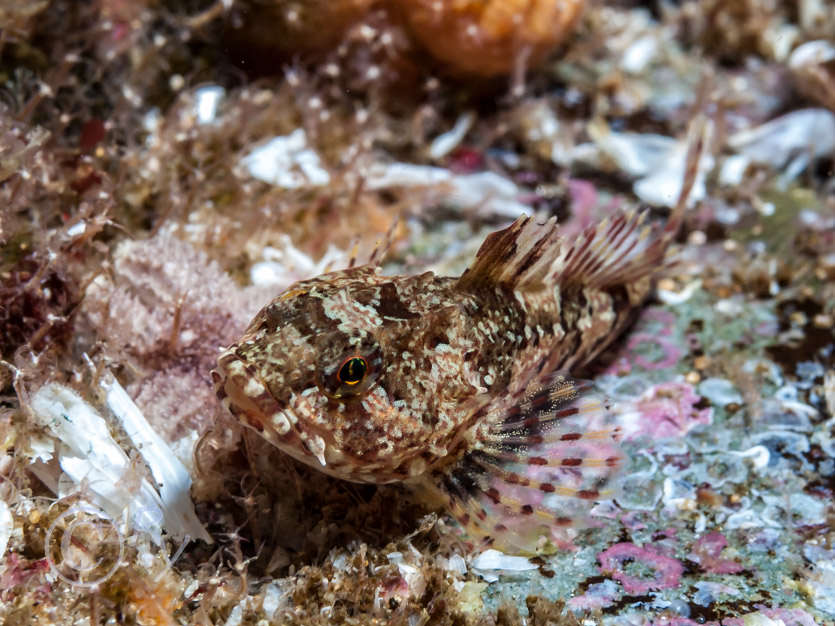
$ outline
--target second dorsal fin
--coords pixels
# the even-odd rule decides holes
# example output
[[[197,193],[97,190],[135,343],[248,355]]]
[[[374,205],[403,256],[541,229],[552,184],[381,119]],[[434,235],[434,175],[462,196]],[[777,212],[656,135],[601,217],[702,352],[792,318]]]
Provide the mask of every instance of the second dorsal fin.
[[[618,212],[585,230],[570,243],[560,237],[555,217],[539,225],[531,217],[522,216],[506,228],[488,236],[478,251],[474,263],[459,279],[459,285],[465,288],[483,285],[504,285],[518,290],[544,284],[558,283],[564,288],[588,286],[602,288],[655,276],[662,267],[667,248],[681,227],[688,198],[696,180],[705,140],[705,119],[699,115],[691,124],[685,161],[683,184],[677,201],[665,226],[654,230],[645,224],[646,212]]]
[[[564,288],[575,286],[591,286],[602,287],[639,278],[654,272],[660,267],[668,239],[663,232],[653,238],[650,227],[644,225],[645,213],[621,212],[586,229],[571,243],[561,238],[554,217],[543,224],[537,224],[531,217],[521,217],[505,229],[489,235],[478,251],[475,262],[458,280],[462,287],[481,285],[500,284],[516,289],[524,289],[557,282]]]

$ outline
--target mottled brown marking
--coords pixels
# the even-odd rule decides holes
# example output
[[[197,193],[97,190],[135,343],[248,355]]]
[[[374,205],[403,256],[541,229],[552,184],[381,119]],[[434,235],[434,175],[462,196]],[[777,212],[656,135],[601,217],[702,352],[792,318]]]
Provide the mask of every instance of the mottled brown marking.
[[[477,535],[485,535],[486,525],[472,526],[491,515],[490,503],[538,517],[549,515],[530,503],[501,495],[500,486],[590,500],[600,498],[600,490],[607,478],[593,468],[617,467],[620,458],[549,457],[542,452],[546,444],[614,436],[615,431],[594,435],[582,431],[562,433],[555,422],[580,415],[572,400],[586,389],[564,379],[554,380],[553,372],[569,372],[587,364],[616,338],[651,290],[674,230],[671,225],[652,240],[643,226],[644,216],[625,213],[587,229],[573,242],[562,242],[554,219],[541,226],[526,217],[486,238],[470,268],[459,278],[422,275],[385,277],[373,266],[352,267],[297,283],[258,312],[243,336],[220,356],[213,378],[219,396],[233,414],[291,456],[339,478],[361,482],[383,483],[410,480],[440,493],[462,524]],[[507,463],[557,468],[547,481],[507,470]],[[363,374],[343,381],[339,369],[352,357],[364,359]],[[563,483],[560,478],[585,474],[600,480]],[[555,517],[554,525],[569,525],[570,517]],[[501,536],[508,531],[503,523],[492,527]],[[683,208],[679,206],[672,221],[679,224]],[[495,537],[486,535],[481,543],[490,545]]]

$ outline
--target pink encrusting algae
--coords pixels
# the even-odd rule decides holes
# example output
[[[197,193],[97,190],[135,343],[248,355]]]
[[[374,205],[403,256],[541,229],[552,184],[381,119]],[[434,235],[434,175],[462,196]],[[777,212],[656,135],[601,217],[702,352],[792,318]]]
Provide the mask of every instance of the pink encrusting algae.
[[[598,559],[602,571],[621,583],[626,592],[633,595],[645,594],[649,591],[676,588],[679,584],[681,576],[684,572],[684,567],[681,562],[671,557],[662,554],[654,548],[649,546],[641,547],[631,543],[623,542],[612,546],[598,555]],[[636,575],[628,574],[625,570],[628,564],[633,563],[652,570],[650,575]]]
[[[690,384],[683,382],[665,382],[652,387],[635,400],[619,406],[624,439],[635,439],[645,437],[652,439],[660,439],[682,436],[698,425],[706,425],[711,423],[714,410],[710,407],[700,408],[701,398]]]
[[[713,531],[706,534],[699,538],[692,547],[691,558],[698,563],[704,571],[716,574],[736,574],[744,570],[741,564],[732,559],[722,557],[722,553],[728,545],[727,539],[721,532]]]

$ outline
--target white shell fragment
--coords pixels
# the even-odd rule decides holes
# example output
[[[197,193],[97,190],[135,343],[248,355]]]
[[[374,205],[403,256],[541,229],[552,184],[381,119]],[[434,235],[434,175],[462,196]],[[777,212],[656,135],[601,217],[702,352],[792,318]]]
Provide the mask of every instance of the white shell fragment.
[[[646,35],[635,40],[624,52],[620,61],[620,68],[629,73],[635,75],[639,75],[647,70],[651,63],[658,57],[659,43],[658,39],[652,35]]]
[[[471,112],[465,112],[458,117],[452,129],[436,137],[430,145],[428,153],[433,160],[439,160],[457,148],[472,126],[475,120],[475,115]]]
[[[701,279],[696,279],[686,284],[680,291],[673,291],[659,287],[657,290],[657,296],[664,304],[676,306],[682,304],[687,301],[701,288],[702,284]]]
[[[162,531],[181,539],[187,536],[212,541],[194,513],[189,495],[190,477],[184,469],[180,473],[176,466],[180,465],[167,445],[150,437],[137,436],[135,442],[161,486],[164,499],[147,480],[138,480],[131,475],[135,472],[129,457],[111,436],[106,421],[73,390],[57,383],[47,383],[32,395],[31,408],[37,422],[59,441],[55,455],[65,475],[56,477],[45,464],[34,464],[31,470],[62,496],[68,495],[61,486],[69,481],[72,490],[77,491],[79,485],[84,485],[83,493],[115,521],[128,516],[133,527],[147,533],[157,545],[161,545]],[[144,428],[150,431],[150,426],[118,383],[107,383],[108,404],[129,432],[136,433]],[[161,459],[168,467],[161,471]]]
[[[127,510],[133,525],[140,530],[148,533],[157,545],[161,544],[161,526],[164,516],[159,495],[147,481],[136,482],[134,488],[127,488],[127,474],[131,471],[130,460],[123,450],[113,439],[103,418],[73,390],[56,383],[47,383],[31,396],[31,407],[36,421],[61,442],[57,447],[56,456],[62,470],[74,487],[84,483],[86,497],[92,500],[114,520],[119,520]],[[61,496],[68,495],[59,485],[63,477],[51,477],[47,468],[36,464],[32,468],[34,473]]]
[[[309,147],[304,130],[299,128],[288,135],[275,137],[254,148],[241,160],[241,164],[251,177],[287,189],[295,189],[328,185],[330,181],[330,175],[322,165],[320,158],[316,151]]]
[[[347,265],[349,254],[331,244],[323,256],[317,261],[303,251],[294,246],[290,237],[285,234],[280,234],[277,239],[277,247],[267,246],[262,249],[263,260],[253,264],[250,270],[250,280],[253,285],[274,287],[278,289],[282,289],[297,281],[317,276],[327,272],[334,268]]]
[[[6,502],[0,499],[0,558],[5,559],[5,553],[14,528],[14,524],[10,509]]]
[[[211,538],[196,516],[190,496],[191,476],[169,446],[151,427],[137,406],[116,379],[111,376],[105,376],[100,384],[105,393],[106,402],[116,418],[121,422],[127,434],[147,464],[159,486],[159,492],[165,508],[165,528],[168,533],[180,539],[187,537],[212,542]]]
[[[829,41],[823,40],[816,40],[807,42],[797,47],[791,54],[788,61],[789,68],[797,69],[809,64],[820,64],[835,60],[835,44]]]
[[[195,90],[194,95],[194,110],[198,124],[208,124],[214,122],[217,116],[219,106],[225,95],[225,89],[217,85],[206,85]]]
[[[769,121],[755,128],[737,132],[728,138],[728,145],[752,162],[767,165],[782,172],[779,181],[783,186],[798,176],[814,159],[835,153],[835,113],[821,108],[811,108],[792,112]]]
[[[674,138],[658,134],[645,134],[629,132],[619,132],[611,131],[606,125],[593,123],[588,126],[589,133],[603,156],[612,160],[619,169],[628,175],[636,177],[644,176],[663,166],[668,154],[674,150],[676,142]]]
[[[363,174],[366,188],[374,190],[395,187],[414,187],[433,186],[448,182],[452,177],[452,173],[445,168],[398,162],[388,163],[377,162],[370,165]]]
[[[471,174],[457,175],[445,168],[397,162],[387,164],[378,162],[370,165],[364,173],[365,187],[372,190],[396,187],[419,188],[430,188],[436,195],[437,201],[461,208],[475,209],[482,215],[500,216],[515,218],[522,214],[530,214],[532,208],[516,199],[523,193],[513,181],[492,172],[480,172]]]
[[[687,137],[677,139],[663,135],[613,131],[603,122],[594,122],[588,125],[588,132],[594,142],[594,150],[577,151],[579,158],[596,167],[615,169],[637,179],[633,184],[633,191],[644,202],[657,206],[671,207],[675,205],[682,188],[688,148]],[[705,151],[700,160],[696,180],[686,203],[690,205],[706,197],[705,176],[714,166],[714,158]]]
[[[494,549],[488,549],[477,556],[473,559],[471,565],[473,570],[486,581],[493,582],[499,580],[499,573],[511,573],[528,571],[536,569],[538,567],[526,557],[518,556],[511,556]]]
[[[831,110],[835,109],[835,53],[835,43],[827,40],[817,40],[804,43],[796,48],[789,57],[788,65],[793,75],[795,84],[800,92],[815,102]]]

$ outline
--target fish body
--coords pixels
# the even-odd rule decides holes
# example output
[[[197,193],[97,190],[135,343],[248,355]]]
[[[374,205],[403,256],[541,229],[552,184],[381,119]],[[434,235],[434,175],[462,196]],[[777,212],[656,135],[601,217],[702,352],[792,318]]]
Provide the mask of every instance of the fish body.
[[[651,290],[676,225],[654,234],[641,214],[623,213],[586,230],[574,242],[561,241],[554,219],[543,225],[526,216],[485,239],[472,266],[460,277],[438,277],[430,272],[414,276],[383,276],[375,266],[352,267],[296,283],[257,313],[241,339],[222,353],[213,376],[219,397],[232,414],[287,454],[337,478],[366,483],[408,482],[447,507],[471,535],[489,544],[505,536],[504,546],[521,552],[528,546],[496,514],[535,518],[540,525],[574,525],[591,502],[605,497],[621,459],[605,403],[584,384],[568,375],[594,358],[617,337]]]
[[[611,496],[622,456],[617,445],[617,419],[588,382],[570,378],[616,339],[649,295],[664,268],[667,249],[683,221],[686,202],[696,181],[705,137],[706,120],[700,115],[691,124],[681,192],[666,225],[655,229],[645,224],[646,213],[620,212],[588,228],[572,240],[563,240],[553,218],[543,225],[526,216],[486,238],[471,266],[459,277],[439,277],[430,272],[414,276],[383,276],[374,263],[333,272],[294,284],[257,313],[242,337],[222,353],[212,377],[221,403],[245,425],[294,458],[340,479],[370,483],[404,482],[430,503],[443,505],[477,544],[520,553],[539,552],[562,528],[586,525],[592,503]]]

